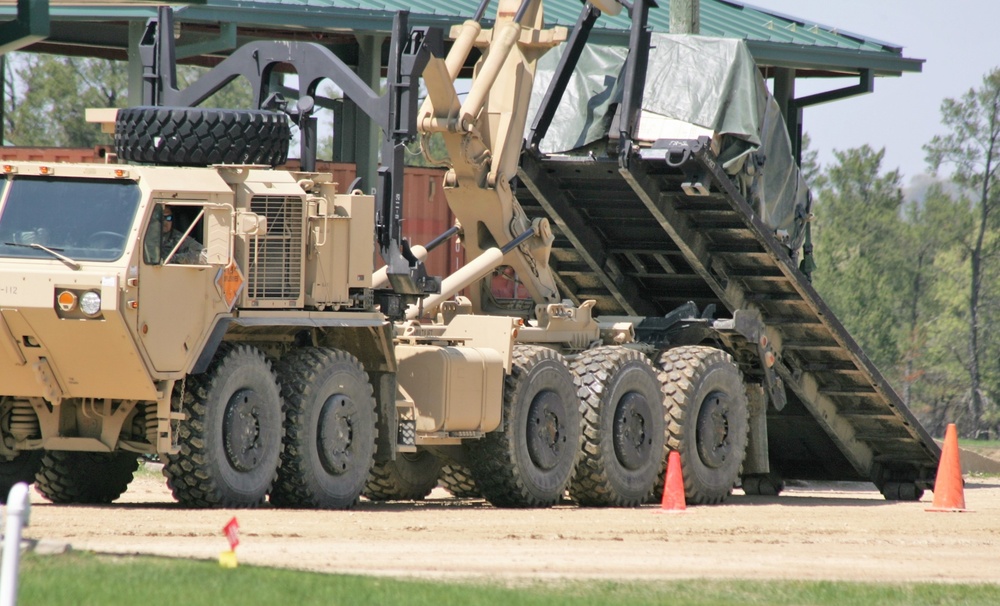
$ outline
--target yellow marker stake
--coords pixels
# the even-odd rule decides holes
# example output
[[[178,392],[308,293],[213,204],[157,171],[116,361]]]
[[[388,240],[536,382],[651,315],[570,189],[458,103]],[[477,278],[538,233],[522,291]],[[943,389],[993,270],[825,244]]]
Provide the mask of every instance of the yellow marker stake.
[[[236,568],[238,564],[236,554],[234,550],[230,550],[221,552],[219,558],[219,564],[224,568]]]

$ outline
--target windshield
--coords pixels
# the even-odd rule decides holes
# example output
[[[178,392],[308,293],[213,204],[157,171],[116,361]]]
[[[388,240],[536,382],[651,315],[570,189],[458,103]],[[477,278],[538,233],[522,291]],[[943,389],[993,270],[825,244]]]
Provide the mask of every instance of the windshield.
[[[52,250],[75,261],[112,261],[121,257],[141,197],[138,184],[129,180],[76,179],[16,176],[5,183],[5,201],[0,212],[0,257],[53,258]]]

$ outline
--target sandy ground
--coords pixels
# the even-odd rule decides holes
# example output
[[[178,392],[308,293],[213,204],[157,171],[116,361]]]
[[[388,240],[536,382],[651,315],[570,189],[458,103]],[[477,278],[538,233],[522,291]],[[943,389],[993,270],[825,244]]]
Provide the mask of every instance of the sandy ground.
[[[215,560],[229,547],[221,529],[235,515],[240,528],[239,562],[329,572],[438,578],[442,577],[666,579],[700,577],[966,582],[1000,583],[1000,478],[967,478],[964,494],[968,513],[934,513],[926,511],[933,497],[929,491],[919,503],[888,502],[869,484],[812,484],[789,487],[780,497],[747,497],[737,490],[727,504],[663,513],[658,505],[632,509],[583,509],[567,505],[545,510],[500,510],[478,500],[457,500],[439,488],[425,502],[363,503],[350,512],[323,512],[266,508],[255,510],[184,510],[175,505],[163,481],[152,474],[140,475],[118,503],[99,507],[55,506],[34,493],[30,526],[23,535],[44,545],[116,554],[147,554]]]

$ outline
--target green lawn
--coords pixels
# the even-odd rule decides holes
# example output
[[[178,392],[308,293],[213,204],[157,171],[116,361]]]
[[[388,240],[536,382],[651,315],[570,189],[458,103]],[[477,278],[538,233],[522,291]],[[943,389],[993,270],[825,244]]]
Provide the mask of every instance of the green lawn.
[[[962,439],[958,440],[960,447],[966,449],[974,451],[995,451],[1000,450],[1000,440],[984,440]]]
[[[560,606],[613,605],[757,604],[832,605],[991,605],[1000,604],[1000,585],[914,584],[862,584],[831,582],[763,582],[702,580],[665,582],[557,581],[424,581],[323,574],[246,566],[226,570],[213,562],[144,557],[111,557],[79,552],[55,556],[25,555],[21,566],[19,604],[30,606],[63,605],[147,605],[174,604],[186,606],[215,605],[364,605],[491,606],[499,604]],[[385,557],[405,557],[401,553]]]

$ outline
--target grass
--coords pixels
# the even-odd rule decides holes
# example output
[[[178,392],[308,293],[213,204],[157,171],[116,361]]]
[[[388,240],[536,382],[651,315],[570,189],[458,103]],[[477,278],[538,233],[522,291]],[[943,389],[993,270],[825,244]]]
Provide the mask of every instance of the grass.
[[[918,584],[867,584],[838,582],[703,580],[640,582],[589,581],[428,581],[325,574],[247,566],[227,570],[213,562],[144,557],[115,557],[75,552],[56,556],[27,555],[22,559],[19,592],[20,603],[33,606],[70,605],[183,604],[187,606],[238,604],[242,606],[285,604],[294,605],[321,604],[325,606],[351,605],[478,606],[505,604],[558,606],[695,604],[838,605],[994,605],[1000,602],[1000,585]],[[405,557],[405,554],[386,554],[386,557]]]
[[[1000,450],[1000,440],[980,440],[960,438],[958,441],[961,448],[976,451],[981,450],[985,450],[989,451],[994,450]]]

